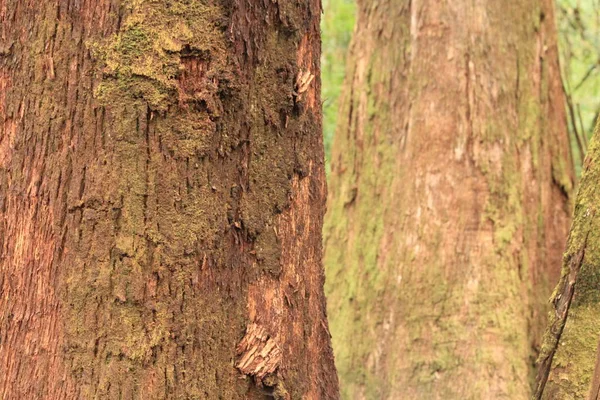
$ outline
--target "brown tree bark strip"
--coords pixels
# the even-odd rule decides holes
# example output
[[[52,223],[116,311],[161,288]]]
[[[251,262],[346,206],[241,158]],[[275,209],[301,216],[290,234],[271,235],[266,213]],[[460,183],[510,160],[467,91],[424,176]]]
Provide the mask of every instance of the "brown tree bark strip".
[[[357,22],[351,47],[337,133],[333,147],[332,168],[325,232],[328,307],[343,399],[529,399],[532,394],[534,363],[544,327],[550,285],[558,276],[570,215],[569,195],[573,182],[562,88],[559,73],[552,0],[450,1],[417,0],[368,2],[359,0]]]
[[[600,242],[597,237],[600,230],[600,215],[598,211],[599,198],[598,183],[600,179],[600,148],[597,125],[594,136],[590,142],[576,199],[574,217],[565,254],[561,278],[554,292],[552,299],[553,309],[550,313],[548,326],[539,360],[540,368],[537,379],[536,399],[596,399],[598,395],[598,339],[600,335],[600,298],[598,288],[600,284]]]
[[[321,129],[319,64],[320,46],[319,26],[320,2],[311,0],[297,2],[149,0],[80,0],[40,1],[0,0],[0,371],[0,399],[66,399],[99,398],[150,399],[192,398],[263,399],[265,387],[280,398],[337,399],[338,390],[325,311],[320,235],[326,194]],[[257,325],[270,334],[281,353],[260,386],[250,371],[236,369],[236,350],[249,327]]]

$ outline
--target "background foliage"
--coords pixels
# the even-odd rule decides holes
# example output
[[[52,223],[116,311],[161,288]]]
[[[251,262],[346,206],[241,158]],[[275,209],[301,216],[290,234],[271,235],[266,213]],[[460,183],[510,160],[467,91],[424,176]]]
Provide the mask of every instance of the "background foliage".
[[[323,0],[324,13],[322,19],[322,37],[323,42],[322,65],[322,78],[323,82],[322,89],[324,122],[323,120],[325,151],[328,167],[331,147],[335,131],[338,109],[338,100],[342,87],[345,74],[345,66],[347,58],[347,51],[355,21],[355,0]]]
[[[600,110],[600,0],[556,0],[556,10],[563,81],[568,100],[566,105],[572,142],[572,148],[574,159],[578,173],[590,137]],[[355,0],[323,0],[324,13],[322,21],[323,41],[322,69],[323,91],[324,135],[326,157],[328,161],[335,131],[338,108],[338,101],[344,79],[347,51],[355,21]]]
[[[584,153],[587,147],[587,142],[592,133],[600,108],[600,98],[598,91],[600,84],[600,0],[557,0],[556,4],[563,82],[568,97],[567,106],[570,130],[573,140],[573,153],[577,168],[580,164]]]

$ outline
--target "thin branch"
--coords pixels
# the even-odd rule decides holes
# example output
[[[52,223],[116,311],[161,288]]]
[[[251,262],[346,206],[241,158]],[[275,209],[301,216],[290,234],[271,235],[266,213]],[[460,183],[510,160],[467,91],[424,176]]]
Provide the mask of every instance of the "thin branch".
[[[561,81],[565,95],[567,103],[567,107],[569,111],[570,118],[569,118],[576,140],[579,150],[580,159],[580,163],[583,163],[583,158],[585,154],[585,148],[580,134],[577,125],[577,120],[575,116],[575,112],[573,106],[571,93],[566,86],[564,81],[561,75]]]
[[[584,76],[577,85],[574,90],[575,91],[577,91],[585,82],[588,79],[598,66],[598,62],[597,62],[591,66],[588,70]]]
[[[588,136],[587,132],[584,127],[583,120],[581,113],[581,109],[580,104],[577,104],[576,107],[579,120],[580,127],[582,134],[582,136],[586,153],[587,153],[588,145]]]

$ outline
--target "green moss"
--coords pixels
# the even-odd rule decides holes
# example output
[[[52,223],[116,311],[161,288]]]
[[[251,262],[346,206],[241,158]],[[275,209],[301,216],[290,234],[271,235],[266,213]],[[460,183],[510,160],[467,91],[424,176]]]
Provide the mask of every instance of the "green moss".
[[[596,303],[592,305],[572,306],[569,313],[568,320],[560,340],[552,365],[553,371],[545,389],[543,399],[550,399],[557,398],[564,399],[583,399],[588,395],[596,359],[596,351],[598,344],[598,335],[600,331],[600,322],[597,317],[600,312],[600,306]]]
[[[321,147],[319,111],[303,109],[293,94],[295,78],[300,69],[297,58],[301,38],[309,38],[307,51],[317,53],[315,25],[305,26],[306,3],[286,3],[279,15],[277,3],[268,2],[250,10],[260,16],[232,16],[230,7],[212,5],[205,1],[137,0],[124,2],[116,15],[107,17],[108,28],[121,20],[119,31],[107,37],[93,36],[85,42],[95,59],[88,78],[96,84],[93,98],[83,102],[93,116],[83,122],[90,141],[76,148],[78,157],[84,154],[88,180],[82,194],[70,191],[79,230],[69,237],[74,259],[65,273],[69,363],[82,376],[90,377],[98,364],[101,376],[82,383],[83,397],[118,398],[116,392],[127,385],[140,395],[144,378],[157,377],[155,390],[187,398],[205,398],[217,392],[222,398],[243,398],[252,379],[241,379],[232,364],[236,343],[242,336],[247,320],[247,286],[258,278],[281,276],[280,214],[289,210],[293,182],[310,183],[310,219],[296,215],[297,235],[317,229],[321,200]],[[302,363],[289,362],[286,373],[293,384],[285,388],[293,398],[300,398],[307,391]],[[252,38],[237,36],[238,22],[247,23]],[[305,58],[302,67],[318,74],[318,61]],[[310,89],[318,101],[318,75]],[[91,95],[89,82],[81,93]],[[302,274],[304,266],[298,263],[296,272]],[[89,206],[91,197],[97,199],[94,208]],[[311,170],[311,180],[302,181]],[[316,338],[307,327],[307,337]]]
[[[177,94],[181,90],[177,80],[182,71],[181,58],[188,55],[210,54],[211,72],[226,76],[229,70],[224,57],[227,47],[223,32],[220,27],[224,13],[219,7],[206,5],[201,2],[190,2],[182,0],[174,0],[166,3],[155,1],[133,1],[128,4],[128,11],[120,31],[107,38],[87,43],[93,54],[104,66],[102,70],[103,80],[96,90],[97,97],[104,104],[116,104],[133,99],[144,102],[153,110],[164,112],[178,100]]]
[[[600,330],[600,322],[597,317],[600,310],[600,293],[598,289],[600,282],[600,220],[597,214],[600,194],[597,189],[597,183],[600,178],[600,147],[597,132],[591,141],[575,203],[574,218],[564,259],[560,282],[553,292],[552,301],[556,302],[563,293],[572,273],[571,268],[575,268],[572,261],[585,248],[584,258],[577,275],[574,297],[570,305],[568,316],[563,332],[557,342],[555,336],[548,330],[545,336],[541,355],[547,357],[556,349],[552,362],[552,366],[543,398],[584,398],[588,393],[596,360],[596,352]],[[553,310],[548,317],[552,326],[558,324],[556,314]]]

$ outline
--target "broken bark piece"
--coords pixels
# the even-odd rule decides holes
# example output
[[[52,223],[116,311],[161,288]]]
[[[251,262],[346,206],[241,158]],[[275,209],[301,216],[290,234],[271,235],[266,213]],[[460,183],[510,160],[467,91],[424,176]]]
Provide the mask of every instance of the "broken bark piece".
[[[241,372],[247,375],[253,376],[260,381],[267,375],[274,372],[279,366],[282,358],[282,354],[277,342],[276,338],[269,335],[265,328],[255,323],[253,323],[247,326],[245,335],[236,348],[238,359],[236,366]]]

